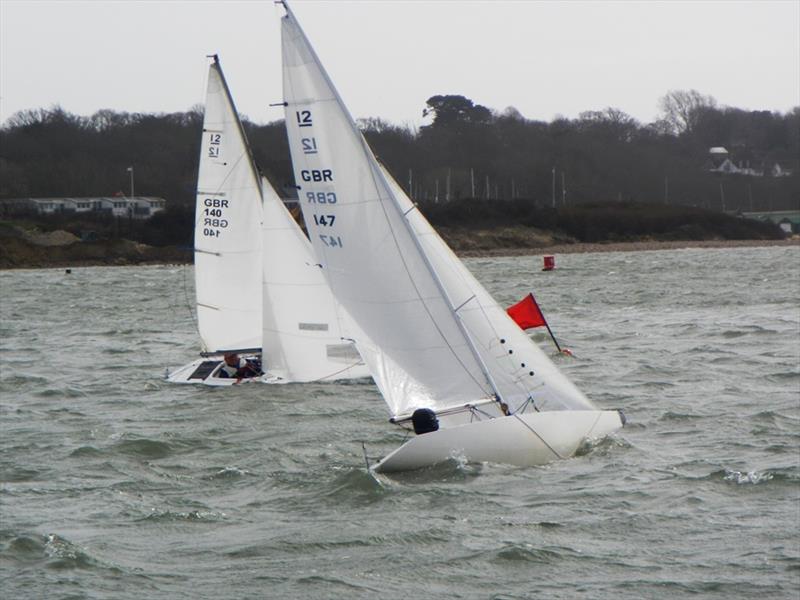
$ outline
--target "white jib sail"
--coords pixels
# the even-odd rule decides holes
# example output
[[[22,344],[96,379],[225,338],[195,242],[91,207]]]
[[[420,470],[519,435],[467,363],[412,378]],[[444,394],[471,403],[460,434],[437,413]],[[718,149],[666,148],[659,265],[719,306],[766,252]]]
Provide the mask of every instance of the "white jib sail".
[[[268,182],[263,181],[263,367],[268,374],[280,377],[286,381],[304,382],[369,376],[369,372],[352,341],[353,337],[362,337],[344,311],[337,307],[309,241]]]
[[[414,205],[396,181],[384,169],[384,174],[401,208],[405,212],[431,263],[453,303],[458,308],[458,314],[469,331],[477,349],[490,372],[501,397],[514,410],[529,399],[539,410],[595,410],[596,406],[566,377],[562,374],[548,357],[508,315],[459,259],[420,212],[412,209]]]
[[[282,24],[287,130],[304,214],[334,292],[375,344],[360,349],[394,415],[407,415],[420,406],[439,410],[488,397],[496,391],[514,410],[530,399],[539,410],[596,409],[497,304],[437,234],[393,180],[378,165],[290,11]]]
[[[204,348],[209,351],[261,347],[262,322],[261,269],[261,221],[262,215],[260,183],[234,104],[216,57],[209,68],[207,92],[199,166],[194,244],[195,275],[198,327]]]

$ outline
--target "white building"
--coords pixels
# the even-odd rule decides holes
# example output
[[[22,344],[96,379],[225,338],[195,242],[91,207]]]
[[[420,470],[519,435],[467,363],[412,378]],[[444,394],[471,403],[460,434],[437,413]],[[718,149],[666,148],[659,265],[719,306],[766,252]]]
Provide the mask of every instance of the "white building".
[[[126,217],[143,220],[149,218],[158,212],[164,210],[166,202],[163,198],[155,197],[137,197],[111,196],[113,197],[51,198],[25,198],[1,200],[6,213],[15,213],[33,211],[40,215],[48,215],[78,213],[104,213],[119,217]]]

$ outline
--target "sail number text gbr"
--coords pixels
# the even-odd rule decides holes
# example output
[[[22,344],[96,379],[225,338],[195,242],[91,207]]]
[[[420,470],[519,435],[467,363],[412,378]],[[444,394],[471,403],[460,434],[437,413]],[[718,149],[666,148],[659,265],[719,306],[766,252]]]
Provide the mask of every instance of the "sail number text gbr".
[[[317,228],[326,233],[318,233],[319,238],[326,247],[335,248],[343,248],[343,242],[341,236],[335,234],[333,228],[336,221],[336,215],[324,210],[326,206],[335,205],[337,201],[336,193],[332,191],[305,191],[305,198],[308,203],[316,206],[321,211],[312,213],[314,224]],[[314,184],[334,184],[334,177],[332,169],[302,169],[299,176],[303,182]],[[300,143],[303,154],[309,156],[320,155],[316,139],[312,137],[300,137]],[[313,119],[311,110],[302,110],[295,113],[297,127],[304,128],[313,127]]]
[[[228,227],[229,223],[225,217],[226,209],[229,208],[229,200],[221,198],[207,197],[203,199],[203,211],[202,215],[203,225],[203,235],[207,237],[219,238],[222,230]],[[209,135],[207,143],[205,146],[206,156],[209,159],[219,159],[222,145],[222,133],[211,131]]]

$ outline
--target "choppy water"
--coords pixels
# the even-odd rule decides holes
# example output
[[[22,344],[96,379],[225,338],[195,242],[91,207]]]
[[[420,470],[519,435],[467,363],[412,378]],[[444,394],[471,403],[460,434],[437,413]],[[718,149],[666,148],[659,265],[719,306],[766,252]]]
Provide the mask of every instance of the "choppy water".
[[[538,257],[469,260],[467,264],[499,299],[508,304],[534,289],[556,333],[576,357],[558,359],[569,376],[603,407],[625,407],[629,426],[579,457],[540,468],[452,464],[400,477],[375,479],[365,472],[361,441],[373,457],[397,447],[404,437],[388,425],[383,405],[372,383],[273,386],[251,385],[228,389],[168,385],[161,381],[165,366],[178,366],[196,356],[197,342],[185,297],[192,295],[189,267],[89,268],[2,272],[0,317],[0,595],[4,598],[564,598],[796,598],[800,597],[800,253],[797,247],[595,254],[558,256],[559,271],[542,274]]]

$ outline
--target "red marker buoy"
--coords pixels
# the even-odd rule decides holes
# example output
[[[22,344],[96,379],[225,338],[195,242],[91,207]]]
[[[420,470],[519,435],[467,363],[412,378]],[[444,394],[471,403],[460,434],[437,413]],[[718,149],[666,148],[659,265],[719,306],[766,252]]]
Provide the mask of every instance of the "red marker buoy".
[[[555,269],[555,259],[553,255],[548,255],[543,257],[543,271],[551,271]]]

